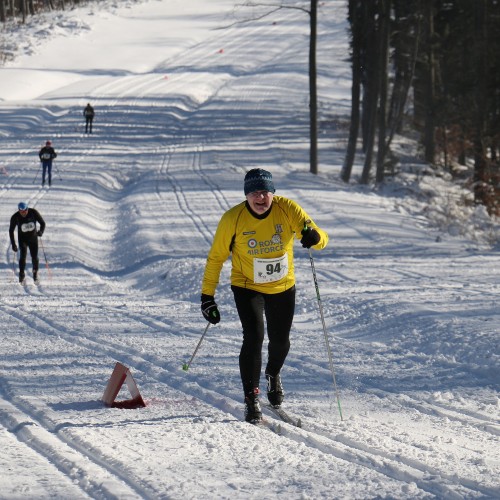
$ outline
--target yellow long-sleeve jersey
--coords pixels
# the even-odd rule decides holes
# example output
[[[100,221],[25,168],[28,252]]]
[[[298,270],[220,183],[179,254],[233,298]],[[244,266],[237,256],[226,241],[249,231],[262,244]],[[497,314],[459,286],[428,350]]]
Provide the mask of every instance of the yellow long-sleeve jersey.
[[[312,248],[320,250],[327,245],[329,238],[327,233],[319,228],[308,215],[296,202],[281,196],[274,196],[271,208],[264,218],[252,214],[246,203],[242,202],[224,213],[217,228],[207,260],[202,285],[202,293],[214,296],[223,264],[232,252],[231,285],[271,294],[280,293],[292,287],[295,283],[293,256],[294,237],[301,239],[301,232],[306,225],[317,230],[320,235],[320,242]]]

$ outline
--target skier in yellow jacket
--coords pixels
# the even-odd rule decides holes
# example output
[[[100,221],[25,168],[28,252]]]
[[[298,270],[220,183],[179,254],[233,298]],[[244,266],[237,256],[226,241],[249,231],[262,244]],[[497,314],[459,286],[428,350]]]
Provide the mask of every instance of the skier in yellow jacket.
[[[284,394],[280,373],[290,347],[289,336],[295,310],[295,282],[293,256],[294,238],[301,238],[302,247],[321,250],[328,244],[328,235],[316,225],[308,215],[296,202],[281,196],[276,196],[271,172],[259,168],[248,171],[243,182],[246,200],[225,212],[219,222],[207,260],[202,284],[201,307],[205,319],[213,324],[220,322],[220,314],[214,298],[223,264],[232,253],[231,285],[238,313],[243,329],[243,341],[239,357],[239,364],[245,399],[245,420],[257,424],[262,418],[259,396],[259,385],[262,362],[262,348],[264,337],[264,314],[266,319],[269,343],[268,348],[268,359],[265,371],[267,383],[267,396],[271,405],[278,407],[283,403]]]

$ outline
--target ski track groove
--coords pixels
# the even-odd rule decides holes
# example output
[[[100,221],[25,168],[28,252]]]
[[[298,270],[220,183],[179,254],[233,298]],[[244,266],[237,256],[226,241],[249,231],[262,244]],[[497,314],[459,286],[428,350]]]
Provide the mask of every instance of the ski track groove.
[[[473,427],[480,431],[484,431],[489,433],[493,436],[500,436],[500,428],[497,423],[480,414],[476,413],[459,411],[434,401],[431,403],[424,401],[417,400],[406,393],[404,396],[397,399],[397,403],[406,408],[416,409],[423,414],[445,418],[466,425]],[[368,392],[382,398],[388,398],[392,399],[397,394],[389,391],[385,391],[377,388],[372,388]]]
[[[0,419],[19,439],[45,457],[52,459],[62,471],[73,470],[74,463],[82,463],[79,455],[87,457],[91,462],[113,476],[116,487],[121,488],[123,481],[134,494],[153,498],[159,494],[132,479],[124,467],[112,465],[99,455],[98,451],[87,450],[84,442],[68,436],[46,417],[29,403],[14,395],[0,385],[0,395],[5,395],[7,409],[0,413]],[[424,463],[402,457],[392,458],[390,454],[370,449],[364,444],[344,436],[332,436],[319,426],[306,424],[306,429],[296,429],[284,424],[280,430],[284,438],[289,439],[351,463],[355,463],[397,480],[416,483],[420,489],[440,497],[454,499],[464,498],[452,489],[458,479],[431,469]],[[189,396],[195,396],[205,403],[231,414],[237,419],[241,419],[241,403],[206,386],[195,386],[171,364],[166,367],[153,355],[148,359],[140,352],[128,346],[126,352],[117,349],[115,344],[108,342],[98,342],[83,332],[71,332],[37,313],[26,313],[1,304],[0,310],[35,330],[61,337],[68,342],[112,357],[125,359],[151,377]],[[117,110],[121,100],[135,92],[139,94],[129,102],[135,103],[142,97],[169,83],[158,81],[160,75],[141,81],[137,76],[121,77],[100,85],[93,96],[105,100],[107,91],[123,88],[119,96],[109,100],[109,105],[103,106],[100,117]],[[176,148],[170,146],[165,154],[159,173],[166,176],[172,186],[179,208],[193,223],[207,243],[211,244],[213,235],[209,226],[189,206],[188,198],[173,174],[168,172]],[[398,399],[397,403],[433,415],[439,414],[469,425],[474,421],[479,428],[498,436],[498,428],[476,415],[463,416],[457,411],[442,407],[439,411],[432,404],[407,398],[404,402]],[[253,34],[245,43],[244,37],[225,45],[219,36],[211,44],[199,45],[196,52],[192,47],[187,52],[196,65],[201,68],[200,61],[223,45],[227,52],[235,46],[255,50],[255,39]],[[170,326],[165,321],[138,313],[81,300],[80,304],[117,312],[147,327],[161,331]],[[201,155],[205,146],[197,145],[190,168],[200,175],[223,211],[229,208],[227,200],[219,189],[202,170]],[[78,482],[84,493],[95,498],[119,498],[109,492],[102,492],[97,480],[87,486],[80,476]],[[482,486],[476,482],[461,478],[458,483],[466,488],[493,497],[498,493]],[[86,155],[73,156],[67,168],[78,173],[77,165],[91,156],[101,142],[95,142]],[[367,241],[378,241],[371,235],[360,231],[340,217],[335,223],[348,226]],[[44,287],[25,286],[25,293],[34,296],[44,296]],[[73,462],[67,460],[60,448],[66,444],[78,455]],[[319,275],[325,279],[346,277],[332,271],[319,271]],[[15,185],[22,173],[30,168],[26,166],[8,179]],[[428,473],[446,479],[445,485],[424,476]],[[55,437],[61,443],[54,446],[55,456],[46,449]],[[60,128],[66,127],[69,120],[73,123],[73,118],[68,115],[60,123]],[[41,200],[48,192],[39,189],[35,201]],[[71,145],[68,151],[85,140],[83,135]],[[383,397],[394,397],[393,393],[378,391]],[[415,277],[408,273],[392,270],[404,277]],[[106,127],[116,126],[102,120],[99,126]],[[152,98],[153,106],[161,106],[159,99]],[[78,465],[78,475],[83,477],[85,470]],[[3,184],[0,193],[0,197],[9,190]],[[191,115],[198,109],[194,107],[184,113]],[[160,198],[164,195],[158,185],[157,191]],[[185,67],[191,66],[187,57]],[[137,83],[129,85],[133,78]],[[293,362],[301,361],[292,357]]]
[[[12,394],[4,380],[0,385],[0,423],[20,441],[49,462],[53,463],[58,470],[70,477],[78,485],[82,492],[92,498],[105,500],[109,499],[132,498],[143,498],[149,495],[153,498],[157,493],[131,479],[126,471],[121,470],[99,456],[99,453],[90,451],[86,443],[79,443],[77,439],[67,436],[62,432],[58,432],[50,422],[43,416],[43,412],[38,412],[29,404]],[[86,457],[91,464],[81,458]]]
[[[400,455],[395,459],[387,453],[373,449],[347,436],[340,435],[332,436],[319,429],[314,431],[314,435],[310,439],[317,442],[320,450],[328,440],[335,443],[334,448],[339,457],[362,466],[365,459],[374,460],[376,466],[384,469],[388,466],[394,471],[394,475],[386,474],[390,477],[408,482],[415,482],[419,488],[435,495],[439,498],[456,498],[463,499],[464,497],[451,489],[445,484],[426,479],[424,476],[429,476],[446,480],[447,484],[451,486],[458,484],[469,490],[483,494],[494,499],[497,491],[493,488],[483,487],[480,482],[464,478],[457,478],[455,474],[447,474],[434,468],[423,462]],[[368,457],[358,453],[358,451],[370,453]],[[399,465],[403,465],[405,469],[393,466],[393,462]],[[327,441],[318,440],[319,435]],[[337,451],[336,447],[342,447],[341,452]]]
[[[170,169],[173,156],[177,149],[169,148],[164,157],[160,167],[160,174],[165,177],[172,187],[172,191],[176,199],[180,211],[190,220],[191,220],[195,228],[209,246],[211,244],[213,237],[212,232],[201,216],[190,208],[190,204],[182,186],[173,174],[170,173]],[[160,198],[163,198],[164,194],[164,190],[161,190],[159,184],[157,188],[157,193]]]
[[[417,460],[409,459],[400,456],[393,458],[387,453],[375,450],[348,437],[332,436],[326,431],[305,421],[303,430],[286,424],[282,425],[281,436],[342,460],[362,466],[395,480],[415,483],[421,490],[442,498],[463,499],[462,495],[456,492],[453,487],[458,485],[470,491],[494,497],[495,491],[467,478],[459,478],[455,475],[446,475]],[[162,367],[162,362],[153,355],[146,358],[143,353],[129,346],[126,353],[116,348],[114,343],[97,342],[82,332],[70,332],[37,313],[22,313],[9,306],[4,306],[0,309],[24,323],[30,328],[60,337],[70,343],[116,359],[120,359],[158,381],[191,397],[195,397],[206,404],[230,414],[239,420],[241,416],[241,404],[230,397],[203,385],[190,383],[184,375],[178,375],[179,369],[170,363]],[[134,487],[136,482],[130,478],[125,470],[111,466],[104,460],[82,449],[80,452],[120,479],[126,479],[129,486]],[[50,427],[43,418],[40,422],[31,410],[25,408],[24,412],[50,432]],[[67,444],[77,450],[82,448],[74,439],[65,437]],[[161,326],[161,322],[154,321],[153,327]],[[440,477],[441,482],[433,480]]]
[[[21,441],[47,460],[53,462],[59,470],[77,480],[79,487],[92,498],[107,500],[125,498],[158,498],[159,492],[147,486],[141,478],[134,479],[126,467],[114,465],[100,455],[99,451],[90,449],[85,441],[68,435],[44,413],[44,409],[39,410],[31,404],[12,394],[8,387],[8,382],[4,380],[0,385],[0,394],[5,401],[0,403],[0,422]],[[13,310],[10,306],[0,306],[1,310],[37,331],[41,321],[52,330],[49,334],[59,336],[68,342],[90,349],[98,350],[99,344],[93,341],[75,342],[74,336],[53,325],[38,314],[30,314],[35,320],[29,319],[28,314]],[[85,460],[81,460],[82,456],[90,461],[90,466]]]
[[[196,149],[196,154],[193,162],[192,167],[193,172],[197,173],[203,181],[208,187],[210,192],[215,198],[220,208],[222,213],[230,209],[231,205],[223,193],[220,188],[202,168],[202,155],[206,148],[202,145],[198,145]]]

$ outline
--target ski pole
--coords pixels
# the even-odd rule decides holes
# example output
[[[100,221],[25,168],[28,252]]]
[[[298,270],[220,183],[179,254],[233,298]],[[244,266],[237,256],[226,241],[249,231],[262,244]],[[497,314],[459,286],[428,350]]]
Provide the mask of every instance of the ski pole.
[[[54,164],[55,168],[56,171],[58,175],[61,182],[62,182],[62,178],[60,174],[59,170],[56,164]]]
[[[40,235],[40,240],[45,261],[48,274],[50,280],[52,279],[52,275],[47,258],[44,247],[42,238]]]
[[[39,171],[42,169],[42,165],[40,163],[40,168],[38,169],[34,179],[33,178],[32,184],[34,184],[35,183],[38,176]]]
[[[324,316],[323,310],[315,268],[314,261],[312,253],[311,248],[308,248],[312,273],[316,292],[320,315],[321,320],[323,329],[324,338],[328,355],[329,363],[330,370],[332,375],[334,388],[335,392],[340,416],[341,421],[343,421],[343,418],[340,400],[336,379],[333,362],[333,357],[329,342],[328,337]],[[304,229],[306,229],[308,225],[304,224]]]
[[[15,269],[15,262],[13,258],[12,263],[12,270],[13,276],[15,279],[16,274]],[[18,251],[14,252],[17,258],[17,252]]]
[[[208,322],[206,327],[194,351],[188,363],[184,363],[182,367],[184,371],[188,371],[189,368],[201,344],[206,334],[211,323]]]

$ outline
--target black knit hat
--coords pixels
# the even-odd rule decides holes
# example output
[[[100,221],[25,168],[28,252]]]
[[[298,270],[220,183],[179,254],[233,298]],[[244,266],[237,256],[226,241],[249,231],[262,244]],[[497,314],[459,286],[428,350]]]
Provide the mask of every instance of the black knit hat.
[[[268,191],[274,193],[275,190],[272,178],[272,174],[268,171],[259,168],[255,168],[247,172],[245,176],[244,183],[244,191],[245,195],[257,191]]]

